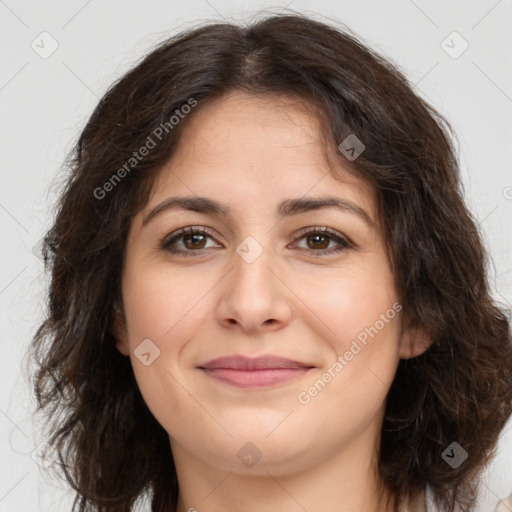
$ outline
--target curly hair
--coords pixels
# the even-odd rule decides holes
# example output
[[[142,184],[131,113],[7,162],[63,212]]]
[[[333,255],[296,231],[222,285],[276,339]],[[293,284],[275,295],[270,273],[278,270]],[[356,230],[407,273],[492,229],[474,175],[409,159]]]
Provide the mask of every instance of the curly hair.
[[[113,325],[115,310],[122,302],[120,285],[128,230],[132,217],[146,205],[156,173],[172,155],[184,126],[201,106],[232,90],[267,95],[282,94],[304,100],[319,113],[325,133],[338,144],[352,133],[365,144],[365,151],[354,161],[345,160],[346,168],[376,188],[379,219],[404,313],[429,334],[433,342],[421,356],[401,360],[387,398],[379,451],[379,474],[399,501],[430,484],[437,507],[446,512],[475,510],[479,475],[495,452],[498,437],[512,411],[512,346],[509,322],[503,308],[491,298],[487,275],[487,256],[477,222],[465,205],[451,126],[434,108],[417,95],[396,64],[361,42],[351,30],[293,12],[265,17],[246,24],[212,22],[180,32],[157,46],[111,86],[99,102],[63,167],[68,174],[42,248],[49,277],[47,315],[32,339],[29,352],[38,367],[32,378],[39,412],[44,414],[50,432],[48,441],[59,456],[58,468],[76,492],[72,511],[132,511],[138,499],[150,499],[152,512],[175,511],[179,486],[167,434],[148,409],[137,386],[129,360],[117,351]],[[454,440],[466,450],[469,458],[457,468],[450,467],[441,454]],[[160,126],[158,143],[141,158],[138,152]],[[197,106],[175,126],[168,121],[195,100]]]

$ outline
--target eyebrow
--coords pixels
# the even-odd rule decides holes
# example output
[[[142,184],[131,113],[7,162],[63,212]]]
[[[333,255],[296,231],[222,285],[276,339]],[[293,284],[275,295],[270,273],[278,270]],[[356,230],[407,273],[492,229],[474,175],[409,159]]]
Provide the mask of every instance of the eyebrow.
[[[376,228],[375,223],[367,212],[360,206],[348,200],[331,196],[322,196],[311,198],[299,198],[283,200],[277,207],[277,215],[279,219],[289,216],[320,209],[334,208],[357,215],[360,218],[372,229]],[[144,217],[142,224],[143,227],[148,224],[151,220],[160,214],[165,211],[182,209],[222,218],[228,217],[230,210],[228,206],[222,204],[217,201],[210,198],[197,196],[182,196],[180,197],[170,197],[157,205]]]

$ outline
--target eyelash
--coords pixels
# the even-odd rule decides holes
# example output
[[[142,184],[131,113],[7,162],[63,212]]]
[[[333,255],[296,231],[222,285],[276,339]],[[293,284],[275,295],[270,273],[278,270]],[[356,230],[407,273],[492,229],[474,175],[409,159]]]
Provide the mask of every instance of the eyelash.
[[[301,249],[307,251],[316,257],[325,255],[329,255],[341,252],[345,250],[354,248],[355,246],[348,238],[333,230],[327,227],[317,227],[306,227],[299,231],[294,241],[295,242],[305,237],[318,234],[327,235],[340,245],[338,248],[317,250],[311,249]],[[172,245],[183,236],[187,234],[199,234],[206,235],[213,239],[214,237],[205,226],[188,226],[179,229],[167,236],[160,241],[160,245],[161,249],[171,253],[186,257],[195,252],[201,253],[207,249],[189,250],[184,250],[172,248]]]

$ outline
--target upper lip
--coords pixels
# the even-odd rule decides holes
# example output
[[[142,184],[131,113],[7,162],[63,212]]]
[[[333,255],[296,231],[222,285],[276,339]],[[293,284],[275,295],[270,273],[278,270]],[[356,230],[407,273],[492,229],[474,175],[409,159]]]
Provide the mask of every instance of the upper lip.
[[[312,365],[285,358],[283,357],[270,355],[253,358],[239,355],[232,356],[226,356],[217,358],[200,365],[199,368],[206,369],[222,369],[251,370],[290,368],[312,368]]]

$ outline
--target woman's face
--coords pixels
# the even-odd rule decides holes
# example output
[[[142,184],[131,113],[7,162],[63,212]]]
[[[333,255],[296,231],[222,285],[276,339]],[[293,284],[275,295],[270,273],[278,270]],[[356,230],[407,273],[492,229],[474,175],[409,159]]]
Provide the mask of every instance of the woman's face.
[[[189,119],[175,154],[162,170],[146,208],[133,219],[127,243],[122,289],[126,326],[118,330],[118,350],[130,356],[137,383],[150,410],[169,435],[175,460],[194,459],[197,463],[228,471],[267,475],[302,470],[362,443],[374,451],[380,430],[385,400],[400,358],[418,355],[423,349],[414,348],[412,330],[402,327],[402,313],[376,215],[376,196],[371,187],[345,170],[343,157],[328,149],[339,179],[334,179],[325,156],[326,147],[320,140],[318,120],[290,100],[258,98],[237,91],[201,108]],[[296,362],[287,366],[277,362],[274,369],[234,369],[225,361],[213,369],[204,369],[208,361],[233,356],[275,356]],[[192,211],[194,204],[162,208],[167,200],[192,197],[201,211]],[[346,205],[322,207],[314,202],[328,197]],[[224,213],[210,207],[213,201]]]

